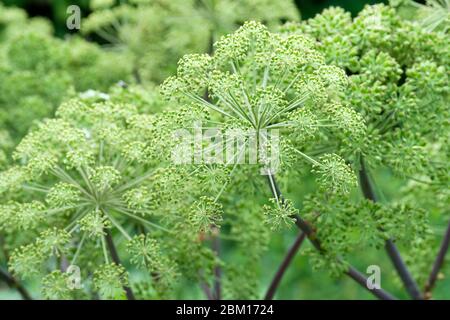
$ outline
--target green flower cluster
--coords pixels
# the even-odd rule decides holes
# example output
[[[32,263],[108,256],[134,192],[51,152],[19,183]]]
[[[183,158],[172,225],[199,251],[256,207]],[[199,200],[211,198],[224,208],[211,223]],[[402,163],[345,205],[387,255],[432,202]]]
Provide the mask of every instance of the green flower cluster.
[[[292,1],[246,0],[159,1],[131,0],[124,4],[113,0],[90,1],[93,12],[83,23],[82,31],[96,40],[94,33],[118,50],[110,50],[76,36],[62,40],[53,37],[53,30],[45,20],[27,17],[22,10],[0,7],[0,225],[1,265],[8,263],[9,275],[15,282],[39,280],[41,296],[47,299],[164,299],[204,294],[209,298],[259,298],[265,255],[278,234],[299,227],[314,246],[306,249],[314,268],[326,268],[334,277],[344,274],[362,280],[348,261],[362,251],[386,248],[409,292],[416,287],[415,280],[423,282],[431,261],[432,219],[449,212],[448,184],[449,126],[448,102],[450,49],[446,20],[434,0],[427,5],[437,12],[427,22],[404,18],[403,7],[408,1],[367,7],[354,18],[341,8],[330,8],[313,18],[299,23]],[[388,169],[401,187],[386,192],[377,184]],[[219,138],[207,136],[210,129],[229,134],[219,147],[228,147],[225,161],[216,148]],[[408,249],[404,262],[396,246]],[[184,151],[182,164],[173,160]]]
[[[0,55],[0,81],[2,85],[0,89],[0,125],[2,130],[6,130],[16,143],[26,133],[36,120],[51,116],[62,101],[77,92],[81,92],[91,89],[106,90],[115,83],[121,80],[125,81],[130,78],[131,68],[126,57],[117,53],[103,50],[97,45],[76,37],[63,41],[52,36],[53,31],[46,21],[37,19],[27,19],[25,13],[16,9],[3,9],[0,13],[0,25],[5,24],[5,28],[0,28],[0,40],[1,44]]]
[[[411,0],[389,0],[390,5],[394,7],[401,16],[410,20],[415,20],[419,22],[425,30],[429,31],[438,30],[445,32],[448,32],[450,23],[450,0],[426,0],[425,4]]]
[[[285,36],[269,32],[265,26],[256,22],[248,22],[233,34],[224,37],[215,44],[215,52],[213,56],[197,54],[187,55],[180,60],[177,76],[168,78],[162,86],[162,93],[170,100],[177,99],[178,103],[205,108],[210,114],[211,126],[220,124],[219,128],[229,128],[240,129],[244,133],[241,149],[235,153],[236,159],[247,147],[251,148],[251,133],[255,133],[260,140],[258,148],[266,147],[275,150],[273,143],[264,133],[279,130],[285,134],[280,139],[284,148],[281,156],[288,157],[294,155],[312,164],[319,175],[318,180],[324,190],[347,193],[349,187],[354,186],[356,178],[346,163],[335,154],[328,154],[316,160],[301,151],[316,143],[316,138],[338,131],[343,131],[356,139],[364,134],[365,127],[361,117],[340,99],[347,86],[347,78],[343,70],[326,64],[322,55],[314,49],[314,42],[301,35]],[[264,156],[259,154],[259,162],[263,167],[268,164]],[[339,133],[334,136],[339,141]]]
[[[183,169],[172,168],[162,165],[170,160],[170,128],[161,130],[172,116],[140,114],[134,105],[110,101],[122,98],[118,95],[110,99],[78,98],[67,101],[57,109],[55,118],[43,121],[25,137],[17,147],[13,156],[18,164],[3,172],[0,179],[2,198],[8,200],[0,206],[0,228],[7,236],[18,237],[9,262],[10,270],[16,275],[25,278],[45,275],[49,269],[54,271],[43,278],[43,293],[45,297],[54,298],[76,297],[80,292],[61,288],[62,282],[69,276],[58,271],[65,262],[71,265],[82,265],[81,277],[88,278],[93,272],[92,287],[104,298],[124,298],[128,281],[125,271],[118,261],[111,244],[112,238],[117,233],[126,240],[130,262],[147,271],[154,279],[154,288],[159,294],[167,296],[167,291],[178,274],[175,260],[181,260],[178,255],[201,250],[194,248],[202,243],[192,240],[192,236],[206,230],[213,221],[220,221],[220,211],[216,204],[212,212],[210,200],[201,198],[195,203],[188,197],[179,200],[176,194],[186,192],[188,177]],[[166,248],[159,245],[162,239],[175,238],[178,245]],[[33,242],[16,236],[23,231],[37,236]],[[175,215],[174,211],[193,206],[182,215]],[[193,277],[198,277],[198,271],[186,265]]]
[[[341,8],[331,8],[311,19],[301,23],[288,23],[281,28],[282,34],[293,35],[307,34],[317,40],[315,48],[324,55],[326,62],[343,68],[348,76],[349,85],[344,92],[347,102],[355,108],[368,126],[363,138],[336,146],[349,162],[353,163],[360,173],[363,194],[369,201],[384,194],[375,184],[370,172],[385,166],[402,178],[431,177],[437,181],[448,180],[448,171],[435,161],[437,157],[449,161],[444,149],[431,153],[432,146],[441,145],[448,135],[449,71],[450,45],[448,36],[438,28],[425,28],[417,22],[404,19],[390,6],[375,5],[366,7],[354,19]],[[355,209],[347,202],[341,203],[342,199],[325,199],[320,194],[317,199],[303,209],[315,222],[324,245],[334,254],[338,252],[343,255],[366,243],[379,246],[386,240],[393,239],[396,243],[405,245],[416,254],[424,257],[424,253],[430,251],[423,243],[429,243],[429,221],[417,206],[421,202],[408,196],[401,200],[381,204],[361,200]],[[430,261],[420,270],[414,270],[416,278],[422,280]],[[445,188],[438,192],[448,205],[448,199],[442,193]],[[330,208],[317,209],[329,201]]]
[[[366,138],[352,145],[348,151],[362,155],[370,163],[377,164],[381,163],[393,168],[397,174],[409,175],[425,165],[427,157],[424,145],[430,140],[435,139],[448,125],[448,67],[450,60],[450,47],[449,38],[442,32],[429,32],[415,23],[403,19],[397,15],[394,9],[384,5],[377,5],[366,7],[353,21],[350,14],[339,8],[326,9],[323,13],[301,24],[289,24],[283,27],[283,32],[289,34],[306,33],[318,40],[317,50],[323,53],[327,62],[344,68],[349,76],[349,83],[345,95],[349,104],[355,107],[364,118],[368,128]]]

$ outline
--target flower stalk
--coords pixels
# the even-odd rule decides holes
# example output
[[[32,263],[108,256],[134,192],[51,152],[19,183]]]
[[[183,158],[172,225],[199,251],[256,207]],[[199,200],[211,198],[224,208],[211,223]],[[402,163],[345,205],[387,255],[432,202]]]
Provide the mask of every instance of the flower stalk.
[[[422,295],[417,284],[411,275],[404,261],[403,260],[399,251],[392,239],[388,239],[385,243],[385,248],[395,268],[411,298],[418,300],[424,299]],[[361,190],[365,198],[374,202],[378,201],[364,161],[362,156],[360,161],[361,167],[359,173]]]
[[[1,268],[0,269],[0,279],[4,281],[11,289],[16,289],[19,293],[21,296],[23,300],[32,300],[31,296],[27,290],[17,279]]]
[[[352,266],[350,265],[348,269],[345,274],[351,278],[375,296],[380,299],[385,300],[395,300],[396,298],[389,293],[382,289],[369,289],[367,285],[367,279],[365,276]],[[302,219],[299,215],[295,215],[291,218],[295,219],[295,223],[298,228],[305,233],[308,238],[315,248],[321,253],[326,253],[325,249],[321,245],[320,240],[316,237],[316,233],[307,221]],[[268,179],[273,195],[283,203],[284,199],[281,193],[273,174],[268,174]]]
[[[441,268],[444,263],[445,256],[448,250],[450,242],[450,222],[449,222],[437,256],[435,260],[433,265],[432,270],[426,283],[424,292],[427,299],[431,297],[431,292],[435,285],[438,277],[439,272]]]
[[[300,232],[296,238],[294,242],[288,251],[279,268],[277,272],[271,282],[264,299],[267,300],[272,300],[281,281],[290,264],[303,243],[306,236],[305,232]]]
[[[110,231],[106,229],[105,233],[106,232],[105,238],[110,255],[113,262],[117,265],[122,265],[115,245]],[[135,300],[135,298],[134,294],[132,290],[129,286],[124,286],[124,290],[126,294],[127,299],[130,300]]]

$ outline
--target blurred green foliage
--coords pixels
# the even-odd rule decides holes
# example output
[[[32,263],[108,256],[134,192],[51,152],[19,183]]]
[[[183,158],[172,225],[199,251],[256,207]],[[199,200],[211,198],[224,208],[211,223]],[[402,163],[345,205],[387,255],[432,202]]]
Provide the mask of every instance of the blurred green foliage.
[[[330,278],[326,272],[313,271],[310,260],[303,253],[307,247],[311,247],[310,242],[305,242],[303,247],[295,258],[281,284],[276,298],[293,299],[373,299],[372,295],[362,288],[354,284],[352,280],[345,278],[336,279]],[[86,16],[88,12],[89,0],[2,0],[3,4],[20,6],[27,9],[30,15],[40,15],[48,17],[52,20],[57,34],[61,36],[68,31],[65,27],[66,11],[67,6],[74,4],[79,4]],[[285,254],[286,250],[294,240],[297,230],[291,228],[290,232],[281,232],[273,236],[270,243],[270,253],[265,255],[262,260],[262,269],[260,273],[260,296],[262,297],[272,276]],[[359,269],[364,272],[367,265],[375,264],[380,265],[383,271],[382,286],[400,298],[407,298],[405,291],[393,280],[397,277],[388,259],[383,251],[373,249],[354,256],[351,262]],[[309,18],[320,12],[325,8],[331,6],[340,6],[354,14],[360,11],[364,5],[388,1],[366,1],[332,0],[325,1],[311,0],[296,0],[303,18]],[[398,190],[405,185],[405,181],[394,177],[388,170],[382,170],[376,172],[379,184],[384,191],[384,196],[390,200],[395,200]],[[296,199],[297,205],[302,201],[297,195],[310,193],[315,188],[307,181],[303,181],[302,185],[285,193],[288,198]],[[182,292],[179,296],[194,298],[203,298],[203,295],[196,285],[187,284],[181,287]],[[440,216],[437,212],[431,212],[431,218],[438,239],[442,236],[445,217]],[[450,279],[446,278],[438,283],[434,293],[435,298],[444,298],[450,289]],[[225,243],[225,260],[238,262],[243,257],[232,250],[231,244]],[[0,286],[0,299],[10,299],[19,298],[17,294]],[[430,249],[435,253],[438,243],[436,238],[435,248]],[[84,52],[85,47],[80,47],[79,51]],[[86,83],[86,89],[91,85]],[[16,59],[21,55],[14,55]]]
[[[66,24],[67,14],[66,9],[71,5],[79,5],[85,16],[88,12],[90,0],[2,0],[1,2],[7,5],[22,7],[27,11],[30,16],[44,16],[48,18],[53,22],[55,29],[56,34],[60,36],[64,35],[68,31],[65,25]]]
[[[42,15],[47,17],[53,21],[56,32],[60,36],[67,32],[65,25],[65,20],[67,16],[66,11],[68,6],[74,4],[79,5],[85,16],[89,13],[89,0],[1,0],[4,4],[18,6],[26,9],[31,16],[38,15]],[[295,0],[296,3],[301,13],[302,17],[306,19],[312,17],[326,8],[330,6],[338,6],[343,8],[355,15],[367,4],[382,3],[387,3],[387,0]]]
[[[361,11],[366,4],[385,3],[389,1],[383,0],[295,0],[298,6],[303,18],[307,19],[312,17],[321,12],[322,10],[331,6],[337,6],[343,8],[354,16],[360,11]]]

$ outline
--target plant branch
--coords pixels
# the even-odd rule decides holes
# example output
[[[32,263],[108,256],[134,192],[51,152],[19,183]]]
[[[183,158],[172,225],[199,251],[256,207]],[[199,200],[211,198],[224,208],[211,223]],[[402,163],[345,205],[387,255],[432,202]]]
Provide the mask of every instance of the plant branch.
[[[305,232],[300,232],[296,239],[288,251],[272,281],[267,292],[265,296],[265,300],[272,300],[279,285],[279,284],[295,255],[301,246],[306,236]]]
[[[109,252],[114,263],[119,266],[122,265],[115,245],[110,231],[111,230],[107,229],[105,231],[106,233],[105,238]],[[133,292],[131,288],[127,286],[123,286],[128,300],[135,300],[135,297]]]
[[[367,290],[380,299],[387,300],[395,300],[396,298],[389,293],[382,289],[369,289],[367,285],[367,278],[353,267],[349,265],[349,267],[345,274],[354,280]],[[295,219],[295,223],[298,228],[304,232],[310,241],[313,245],[320,253],[325,254],[326,250],[321,246],[321,242],[317,237],[316,232],[307,221],[302,219],[299,215],[295,215],[291,218]],[[274,196],[284,203],[284,199],[282,195],[275,179],[274,175],[269,173],[268,176],[269,185],[271,186],[271,189]]]
[[[208,300],[215,300],[215,299],[207,283],[205,282],[201,282],[200,285]]]
[[[411,275],[398,249],[392,240],[393,239],[388,239],[385,243],[385,248],[393,264],[405,287],[411,297],[416,300],[420,300],[424,298],[421,293],[417,284]],[[370,179],[369,174],[362,156],[360,161],[361,167],[359,173],[361,190],[365,198],[374,202],[378,201],[372,184]]]
[[[214,271],[215,278],[214,285],[214,296],[216,300],[221,300],[221,279],[222,273],[221,269],[220,264],[219,264],[215,266]],[[220,230],[216,228],[216,233],[218,233],[213,236],[212,242],[212,246],[213,250],[218,258],[219,258],[221,250],[221,245],[219,235]]]
[[[11,289],[14,289],[18,291],[21,296],[23,300],[32,300],[31,296],[24,286],[14,277],[6,271],[1,268],[0,269],[0,279],[4,281]]]
[[[425,286],[425,296],[428,298],[432,297],[431,296],[431,292],[434,287],[440,270],[444,262],[444,259],[449,247],[450,239],[450,221],[443,239],[437,256],[433,265],[433,267],[428,279],[428,280]]]
[[[369,289],[367,285],[367,280],[368,280],[363,274],[353,267],[349,265],[349,269],[344,273],[362,286],[368,290],[374,295],[380,299],[385,300],[396,300],[396,298],[391,295],[391,294],[382,289]]]

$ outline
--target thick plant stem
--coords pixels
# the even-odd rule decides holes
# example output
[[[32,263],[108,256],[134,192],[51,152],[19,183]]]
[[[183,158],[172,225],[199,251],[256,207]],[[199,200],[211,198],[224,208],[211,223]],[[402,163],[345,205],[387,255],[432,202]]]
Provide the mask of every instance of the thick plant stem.
[[[345,272],[348,276],[371,292],[374,295],[378,298],[382,300],[395,300],[397,299],[383,289],[369,289],[367,285],[367,278],[361,273],[358,270],[351,266],[349,266],[348,270]]]
[[[390,239],[385,242],[385,248],[398,273],[408,292],[413,299],[422,301],[423,297],[417,284],[409,272],[407,267],[402,258],[396,246],[391,239]]]
[[[375,296],[380,299],[387,300],[395,300],[396,298],[389,293],[382,289],[370,289],[367,285],[367,278],[353,267],[349,265],[349,267],[345,274],[354,280],[371,293]],[[295,215],[291,218],[295,219],[295,223],[298,228],[305,233],[308,238],[313,245],[318,251],[322,253],[326,253],[325,249],[321,245],[321,241],[316,237],[316,232],[310,225],[307,221],[302,219],[299,215]],[[268,179],[271,190],[274,196],[278,199],[284,204],[284,199],[281,193],[277,183],[273,174],[268,174]]]
[[[279,285],[286,271],[298,250],[306,237],[306,235],[304,232],[300,232],[295,241],[288,251],[276,274],[273,279],[265,296],[265,300],[272,300]]]
[[[116,265],[121,265],[121,262],[115,245],[112,236],[110,232],[110,230],[105,230],[106,233],[105,238],[109,252],[113,261]],[[128,300],[135,300],[135,297],[133,292],[131,288],[127,286],[124,286],[125,293]]]
[[[17,279],[1,268],[0,269],[0,279],[4,281],[11,289],[14,289],[18,291],[21,296],[23,300],[32,300],[31,296],[27,290],[25,288]]]
[[[445,256],[448,250],[450,242],[450,221],[443,239],[437,256],[433,265],[433,267],[425,286],[425,295],[427,298],[431,298],[431,292],[434,287],[440,270],[444,262]]]
[[[205,294],[208,300],[215,300],[215,298],[212,293],[207,283],[206,282],[202,282],[201,281],[200,286]]]
[[[424,298],[423,297],[417,284],[411,275],[405,263],[404,262],[398,249],[392,240],[388,239],[385,243],[385,248],[393,264],[405,287],[411,297],[416,300],[420,300]],[[361,156],[361,167],[359,173],[361,190],[365,198],[374,202],[378,201],[374,190],[364,161]]]
[[[216,300],[221,300],[221,279],[222,273],[220,265],[217,265],[214,269],[215,280],[214,283],[214,296]],[[221,245],[219,235],[219,230],[217,229],[216,231],[217,233],[212,240],[212,244],[213,250],[218,258],[219,256],[220,258],[221,249]]]

